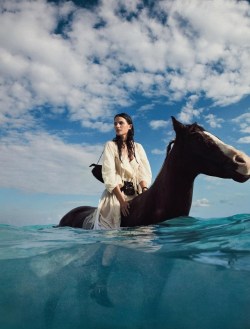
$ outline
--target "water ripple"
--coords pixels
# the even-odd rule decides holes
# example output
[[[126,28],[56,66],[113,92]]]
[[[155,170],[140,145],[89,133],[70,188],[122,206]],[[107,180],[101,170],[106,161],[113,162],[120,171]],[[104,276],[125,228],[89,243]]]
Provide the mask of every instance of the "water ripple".
[[[164,222],[158,225],[102,231],[88,231],[79,229],[67,228],[55,228],[51,226],[32,226],[18,227],[6,225],[0,225],[0,259],[14,259],[31,257],[59,250],[71,250],[75,248],[85,248],[89,245],[100,244],[109,244],[131,249],[135,251],[155,253],[161,257],[185,258],[194,261],[200,262],[238,269],[250,270],[250,214],[239,214],[230,217],[205,219],[189,217],[183,217]]]

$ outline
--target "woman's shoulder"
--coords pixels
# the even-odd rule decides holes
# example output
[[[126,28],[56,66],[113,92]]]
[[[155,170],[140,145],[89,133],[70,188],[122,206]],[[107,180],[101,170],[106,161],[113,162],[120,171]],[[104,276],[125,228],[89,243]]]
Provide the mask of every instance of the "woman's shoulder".
[[[112,141],[108,141],[105,143],[104,150],[116,151],[117,150],[117,146],[115,142],[111,140]]]
[[[115,145],[116,145],[114,141],[110,140],[111,141],[108,141],[105,143],[105,147],[108,147],[106,146],[111,147],[115,147]]]
[[[143,150],[143,148],[142,144],[141,144],[137,142],[135,142],[135,146],[139,151],[142,150]]]

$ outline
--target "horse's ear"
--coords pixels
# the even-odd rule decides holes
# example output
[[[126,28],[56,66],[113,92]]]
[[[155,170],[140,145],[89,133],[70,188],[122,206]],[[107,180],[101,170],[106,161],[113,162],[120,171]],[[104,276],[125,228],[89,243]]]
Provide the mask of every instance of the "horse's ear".
[[[182,124],[182,123],[175,119],[175,117],[171,116],[174,130],[175,130],[176,134],[180,132],[180,133],[186,130],[186,126]]]

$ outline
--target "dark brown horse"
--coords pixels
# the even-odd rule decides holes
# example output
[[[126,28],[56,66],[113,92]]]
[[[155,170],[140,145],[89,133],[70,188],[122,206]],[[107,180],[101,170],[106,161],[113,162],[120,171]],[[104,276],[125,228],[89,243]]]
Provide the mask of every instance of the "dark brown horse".
[[[206,131],[202,127],[195,123],[190,125],[184,125],[172,117],[173,126],[176,134],[175,140],[169,144],[167,155],[159,174],[149,190],[139,195],[130,202],[130,214],[126,217],[122,217],[121,224],[122,227],[127,227],[156,224],[169,219],[182,216],[188,216],[191,207],[194,181],[199,174],[203,174],[223,178],[229,178],[241,183],[247,181],[250,177],[250,158],[242,152],[224,143],[219,139]],[[86,217],[97,208],[92,207],[82,206],[72,210],[61,219],[59,226],[81,227]]]

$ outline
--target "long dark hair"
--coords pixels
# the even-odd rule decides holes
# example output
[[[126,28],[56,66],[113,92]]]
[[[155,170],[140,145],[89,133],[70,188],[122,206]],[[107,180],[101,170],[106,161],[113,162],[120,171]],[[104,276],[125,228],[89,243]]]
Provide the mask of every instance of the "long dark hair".
[[[132,125],[131,129],[128,131],[127,138],[125,142],[126,146],[127,146],[128,154],[129,159],[132,160],[135,155],[134,136],[134,127],[132,119],[128,114],[124,113],[120,113],[120,114],[115,115],[114,119],[118,117],[120,117],[124,118],[127,122],[127,123]],[[118,148],[119,158],[122,162],[121,158],[122,150],[123,146],[124,148],[124,143],[121,137],[116,135],[116,137],[112,140],[117,144]]]

